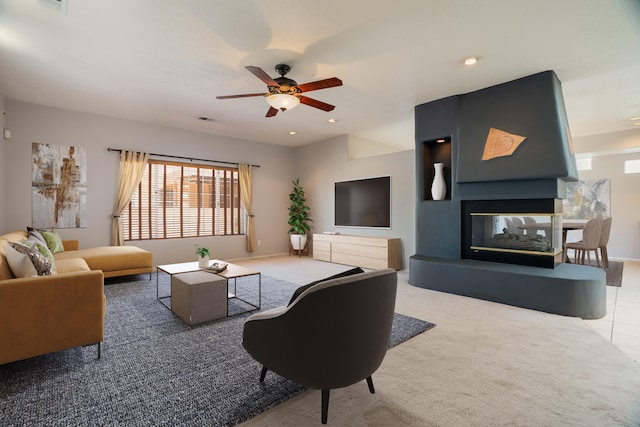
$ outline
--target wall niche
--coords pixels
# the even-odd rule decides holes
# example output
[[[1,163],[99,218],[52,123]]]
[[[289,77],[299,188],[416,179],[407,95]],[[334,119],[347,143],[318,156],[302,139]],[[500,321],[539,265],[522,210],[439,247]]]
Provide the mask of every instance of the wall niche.
[[[444,163],[443,171],[446,188],[446,194],[444,200],[451,200],[451,192],[452,150],[452,140],[451,136],[447,136],[423,142],[424,146],[423,154],[423,175],[425,180],[423,200],[428,201],[434,201],[431,192],[431,187],[435,176],[434,163]]]

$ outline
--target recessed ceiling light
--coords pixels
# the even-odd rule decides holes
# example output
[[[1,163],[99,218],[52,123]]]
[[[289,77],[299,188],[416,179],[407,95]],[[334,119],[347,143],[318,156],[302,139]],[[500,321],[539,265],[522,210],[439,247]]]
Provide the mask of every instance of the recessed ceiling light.
[[[636,116],[638,117],[634,117],[630,118],[630,121],[635,121],[640,120],[640,116]]]
[[[463,63],[466,65],[473,65],[477,63],[478,59],[478,58],[474,56],[470,56],[466,58],[464,58]]]
[[[295,131],[289,131],[288,134],[291,135],[295,135],[298,133]]]
[[[634,126],[640,126],[640,122],[637,122],[632,125]]]
[[[438,143],[444,143],[445,141],[445,139],[439,139],[435,141]]]
[[[330,123],[336,123],[337,121],[337,119],[333,118],[332,118],[327,121]]]

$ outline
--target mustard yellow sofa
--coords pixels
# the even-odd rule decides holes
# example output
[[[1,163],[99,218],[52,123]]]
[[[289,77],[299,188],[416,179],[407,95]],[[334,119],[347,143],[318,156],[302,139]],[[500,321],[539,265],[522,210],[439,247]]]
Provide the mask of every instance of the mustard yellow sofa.
[[[104,277],[109,277],[152,272],[152,254],[141,249],[127,246],[78,249],[78,242],[74,240],[63,240],[64,251],[54,254],[57,275],[16,278],[10,268],[6,259],[7,243],[28,239],[27,231],[16,231],[0,236],[0,364],[85,345],[98,344],[98,357],[100,356],[100,344],[104,338],[104,322],[106,310],[106,301],[104,293]]]

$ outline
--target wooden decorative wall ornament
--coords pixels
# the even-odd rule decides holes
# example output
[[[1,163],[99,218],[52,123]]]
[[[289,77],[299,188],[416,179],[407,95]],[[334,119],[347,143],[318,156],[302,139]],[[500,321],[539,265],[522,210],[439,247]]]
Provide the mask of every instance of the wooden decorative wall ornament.
[[[482,160],[489,160],[497,157],[506,156],[511,156],[519,146],[526,138],[526,137],[510,133],[494,128],[490,128],[485,144]]]

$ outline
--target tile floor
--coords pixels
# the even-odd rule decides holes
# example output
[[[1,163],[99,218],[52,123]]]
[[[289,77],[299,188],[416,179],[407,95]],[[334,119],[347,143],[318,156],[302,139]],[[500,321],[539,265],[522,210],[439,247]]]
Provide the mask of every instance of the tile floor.
[[[607,286],[607,315],[601,319],[584,321],[589,325],[640,364],[640,261],[624,261],[622,284],[620,288]]]

